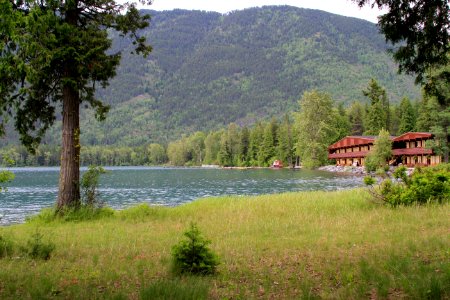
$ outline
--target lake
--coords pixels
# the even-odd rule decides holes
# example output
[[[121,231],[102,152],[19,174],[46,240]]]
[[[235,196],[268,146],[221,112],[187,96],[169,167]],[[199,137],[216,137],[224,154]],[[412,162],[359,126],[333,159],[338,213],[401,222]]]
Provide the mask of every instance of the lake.
[[[347,189],[364,185],[361,176],[342,175],[322,171],[257,169],[243,170],[235,170],[192,168],[129,167],[108,167],[108,173],[101,176],[99,191],[101,199],[105,200],[106,205],[116,209],[120,209],[144,202],[153,205],[175,206],[205,197],[229,195],[253,195],[279,193],[293,191],[329,190]],[[44,208],[53,206],[57,196],[59,167],[49,168],[14,168],[10,169],[16,176],[15,180],[7,185],[8,191],[0,193],[0,225],[5,225],[24,222],[26,216],[35,214]]]

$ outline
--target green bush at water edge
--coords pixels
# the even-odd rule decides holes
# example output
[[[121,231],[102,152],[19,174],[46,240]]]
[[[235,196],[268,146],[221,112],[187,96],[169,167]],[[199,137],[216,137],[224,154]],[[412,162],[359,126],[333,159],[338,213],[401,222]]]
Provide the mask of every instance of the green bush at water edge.
[[[364,179],[365,183],[372,187],[372,194],[374,198],[379,199],[385,203],[393,207],[401,205],[406,205],[432,203],[442,203],[450,201],[450,164],[442,164],[435,167],[421,168],[417,168],[409,178],[406,174],[406,168],[403,166],[396,169],[393,174],[393,179],[390,178],[383,180],[378,188],[374,188],[373,185],[376,181],[369,176]]]

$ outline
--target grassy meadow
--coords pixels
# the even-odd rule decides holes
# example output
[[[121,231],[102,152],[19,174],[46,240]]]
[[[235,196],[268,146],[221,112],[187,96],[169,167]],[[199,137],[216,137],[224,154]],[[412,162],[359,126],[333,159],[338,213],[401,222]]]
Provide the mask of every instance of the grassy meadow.
[[[96,220],[86,221],[60,221],[46,222],[45,214],[25,224],[0,228],[0,235],[14,242],[14,255],[0,259],[0,299],[251,299],[255,298],[272,299],[400,299],[449,299],[450,293],[450,204],[389,208],[372,202],[364,189],[332,192],[308,192],[248,197],[229,197],[201,199],[189,204],[173,208],[140,206],[114,212]],[[183,238],[182,234],[193,220],[204,234],[212,242],[210,246],[222,259],[216,275],[201,277],[186,276],[178,277],[171,273],[171,247]],[[36,231],[41,233],[44,241],[51,241],[56,247],[49,260],[29,259],[18,251]]]

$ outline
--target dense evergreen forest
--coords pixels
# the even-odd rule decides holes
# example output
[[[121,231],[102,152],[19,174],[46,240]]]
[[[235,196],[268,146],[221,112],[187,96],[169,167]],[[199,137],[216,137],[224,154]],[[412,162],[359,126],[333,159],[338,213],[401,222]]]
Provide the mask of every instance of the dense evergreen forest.
[[[335,15],[320,11],[281,6],[246,9],[223,15],[210,12],[177,10],[161,12],[147,11],[152,16],[151,25],[144,33],[154,50],[148,58],[130,55],[131,40],[115,37],[112,51],[125,49],[117,75],[108,87],[98,92],[101,99],[112,106],[105,122],[98,123],[89,108],[82,112],[81,129],[81,141],[85,151],[101,146],[110,149],[140,149],[152,143],[166,145],[170,142],[199,131],[219,130],[234,122],[238,128],[256,128],[272,118],[280,119],[298,109],[297,102],[305,91],[315,89],[328,93],[335,103],[349,107],[354,102],[371,103],[361,92],[373,77],[384,87],[392,104],[400,103],[401,99],[406,96],[413,100],[420,98],[419,88],[413,85],[413,78],[397,75],[397,68],[386,51],[387,47],[383,36],[379,34],[376,25],[363,20]],[[43,141],[43,149],[56,149],[60,139],[60,129],[58,123]],[[17,144],[16,132],[7,129],[7,138],[0,141],[2,146]],[[39,161],[52,161],[47,158]]]

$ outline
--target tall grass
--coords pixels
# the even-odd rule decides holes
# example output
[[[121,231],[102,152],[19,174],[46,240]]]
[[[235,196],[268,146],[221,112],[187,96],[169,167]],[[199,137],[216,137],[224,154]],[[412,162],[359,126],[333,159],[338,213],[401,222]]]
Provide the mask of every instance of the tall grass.
[[[189,295],[205,295],[212,299],[235,298],[274,298],[281,299],[304,298],[360,299],[371,298],[448,298],[450,282],[449,204],[406,207],[392,209],[372,203],[364,190],[294,193],[248,197],[228,197],[203,199],[175,208],[140,206],[112,213],[90,221],[77,221],[51,220],[37,217],[26,224],[0,228],[0,236],[7,236],[20,246],[37,229],[57,246],[49,261],[33,261],[19,255],[8,256],[0,260],[0,298],[10,299],[51,297],[87,299],[118,298],[144,298],[159,294],[182,299],[189,299]],[[170,272],[171,247],[182,238],[182,232],[194,221],[206,237],[212,241],[211,248],[219,255],[221,262],[216,276],[198,279],[173,278]],[[181,287],[178,292],[172,290],[179,282]]]

